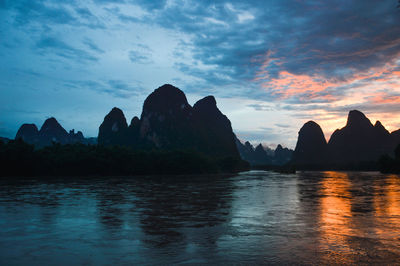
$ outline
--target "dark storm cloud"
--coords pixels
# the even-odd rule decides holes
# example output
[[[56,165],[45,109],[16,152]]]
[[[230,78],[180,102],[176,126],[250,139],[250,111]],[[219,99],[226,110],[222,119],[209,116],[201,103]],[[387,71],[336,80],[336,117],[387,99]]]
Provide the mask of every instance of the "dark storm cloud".
[[[194,60],[204,65],[214,67],[209,74],[189,62],[177,62],[176,66],[184,73],[198,78],[214,86],[235,82],[244,86],[258,76],[262,81],[278,77],[280,71],[287,71],[293,74],[318,75],[331,80],[346,80],[359,72],[382,65],[396,57],[400,49],[400,16],[395,0],[375,1],[357,1],[345,2],[337,0],[327,2],[307,1],[239,1],[235,0],[227,2],[203,1],[168,1],[93,0],[93,3],[107,5],[109,13],[113,13],[123,22],[131,22],[157,25],[164,28],[176,30],[189,35],[191,39],[181,47],[191,52]],[[74,1],[62,1],[56,6],[50,1],[3,1],[1,7],[16,10],[15,21],[19,23],[38,21],[57,24],[82,25],[89,27],[102,27],[102,22],[87,8]],[[137,5],[149,13],[141,18],[119,12],[121,3],[125,7],[129,5]],[[145,59],[143,55],[130,53],[128,58],[137,62]],[[257,97],[256,92],[248,96]],[[271,94],[272,99],[280,96]],[[275,59],[265,64],[271,58]]]
[[[188,46],[194,54],[194,58],[204,64],[217,66],[213,74],[205,74],[201,71],[191,70],[194,66],[181,64],[180,69],[186,73],[208,81],[214,85],[234,81],[239,82],[248,81],[255,77],[258,71],[265,70],[265,78],[277,77],[278,71],[287,71],[294,74],[320,75],[325,78],[335,80],[346,80],[361,71],[365,71],[373,67],[381,66],[397,56],[400,49],[400,16],[394,0],[384,1],[353,1],[349,2],[337,1],[322,2],[310,1],[270,1],[262,3],[258,1],[232,1],[228,4],[216,4],[212,1],[186,1],[166,6],[143,19],[152,21],[163,27],[178,30],[192,35],[192,43]],[[263,66],[267,52],[271,50],[271,56],[277,61]]]

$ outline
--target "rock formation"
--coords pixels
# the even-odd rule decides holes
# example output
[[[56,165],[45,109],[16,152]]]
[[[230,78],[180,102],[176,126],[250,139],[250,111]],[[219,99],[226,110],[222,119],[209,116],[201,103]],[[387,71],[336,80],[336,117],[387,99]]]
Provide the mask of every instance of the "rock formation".
[[[21,139],[30,144],[33,144],[38,147],[42,147],[50,145],[54,142],[54,143],[67,144],[79,143],[88,144],[88,140],[84,138],[83,133],[79,130],[76,134],[74,130],[69,131],[69,133],[62,127],[54,117],[51,117],[44,122],[40,130],[39,131],[35,124],[23,124],[19,129],[16,135],[15,139]],[[90,142],[94,142],[92,139]]]
[[[143,108],[140,121],[140,136],[143,140],[152,144],[157,148],[162,149],[183,149],[194,148],[195,144],[195,139],[193,139],[195,132],[193,117],[193,109],[188,103],[185,94],[177,88],[168,84],[160,87],[149,95],[144,102]]]
[[[208,155],[217,156],[225,156],[240,157],[235,144],[235,139],[229,119],[221,113],[216,104],[214,96],[208,96],[200,100],[192,107],[188,102],[184,93],[179,89],[171,85],[167,84],[158,88],[148,96],[144,102],[141,118],[135,117],[131,120],[131,124],[127,128],[125,118],[121,110],[115,108],[107,115],[99,129],[99,133],[98,140],[100,144],[107,145],[120,145],[143,149],[180,150],[193,150],[201,152]],[[112,130],[114,124],[118,130]]]
[[[19,129],[17,132],[15,139],[21,139],[30,144],[37,143],[39,142],[39,131],[36,125],[34,124],[23,124]]]
[[[374,126],[370,121],[361,111],[353,110],[349,112],[346,126],[341,129],[337,129],[332,135],[328,143],[330,159],[330,163],[354,163],[366,161],[375,161],[382,155],[386,153],[390,153],[394,150],[392,137],[378,120]]]
[[[229,119],[217,108],[216,99],[212,96],[207,96],[194,104],[193,109],[193,119],[194,117],[196,131],[195,136],[198,140],[198,146],[204,153],[208,154],[225,156],[229,155],[230,156],[238,157],[239,155],[235,142],[235,137]]]
[[[274,151],[266,147],[262,146],[262,144],[257,145],[255,149],[247,140],[244,144],[235,136],[236,141],[236,145],[242,159],[248,162],[253,166],[272,165],[282,165],[290,161],[292,157],[293,150],[287,148],[283,148],[280,143]]]
[[[397,130],[392,132],[391,131],[391,136],[393,143],[393,144],[395,147],[400,144],[400,129]]]
[[[278,145],[274,152],[274,158],[273,160],[274,164],[279,165],[283,165],[287,163],[292,159],[293,152],[294,151],[287,148],[283,148],[282,145],[278,144]]]
[[[293,163],[300,165],[311,165],[324,163],[326,158],[327,147],[327,143],[324,136],[323,132],[321,128],[318,124],[313,121],[309,121],[303,125],[299,132],[298,136],[298,140],[293,155]]]
[[[47,119],[42,126],[39,132],[39,138],[40,144],[41,146],[45,146],[49,145],[53,142],[64,144],[70,143],[69,142],[69,135],[67,131],[62,127],[54,117],[50,117],[52,118]]]
[[[327,145],[321,129],[316,123],[311,121],[306,123],[300,131],[298,140],[292,163],[300,165],[324,165],[331,168],[342,168],[351,167],[356,168],[365,165],[364,167],[370,166],[384,154],[393,155],[396,145],[400,143],[400,130],[389,133],[381,123],[380,121],[376,121],[375,126],[362,112],[355,110],[349,111],[347,122],[343,128],[335,130]]]
[[[115,107],[105,116],[103,123],[99,126],[98,143],[102,145],[122,145],[126,142],[128,137],[127,132],[128,127],[123,111]]]

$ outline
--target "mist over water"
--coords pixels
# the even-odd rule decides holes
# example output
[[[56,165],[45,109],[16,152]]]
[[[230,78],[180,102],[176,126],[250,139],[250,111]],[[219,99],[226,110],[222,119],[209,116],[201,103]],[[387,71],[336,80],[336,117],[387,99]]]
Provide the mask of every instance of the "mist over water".
[[[252,171],[236,175],[121,178],[74,178],[39,180],[33,179],[1,179],[0,184],[0,265],[18,264],[33,265],[54,264],[62,265],[81,264],[111,264],[232,263],[239,264],[262,263],[294,263],[299,264],[322,263],[394,263],[400,261],[400,177],[396,175],[384,175],[377,173],[347,172],[305,172],[289,175],[259,171]]]

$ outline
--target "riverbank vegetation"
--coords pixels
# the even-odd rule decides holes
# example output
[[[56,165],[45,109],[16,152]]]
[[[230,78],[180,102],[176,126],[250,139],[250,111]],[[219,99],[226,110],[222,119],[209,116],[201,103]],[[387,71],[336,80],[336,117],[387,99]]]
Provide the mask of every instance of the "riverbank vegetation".
[[[387,155],[381,157],[378,163],[379,164],[379,168],[382,173],[396,173],[396,174],[400,173],[400,143],[396,148],[394,154],[394,158]]]
[[[134,150],[126,147],[116,146],[109,147],[98,145],[73,144],[63,145],[54,143],[53,145],[39,149],[35,149],[35,147],[20,140],[13,140],[6,143],[0,141],[0,157],[1,165],[0,176],[86,176],[97,175],[106,176],[110,175],[115,176],[147,175],[170,174],[195,174],[218,173],[228,173],[237,172],[249,169],[249,164],[239,158],[229,157],[210,157],[198,152],[189,150],[166,151],[156,150],[147,151],[139,150]]]

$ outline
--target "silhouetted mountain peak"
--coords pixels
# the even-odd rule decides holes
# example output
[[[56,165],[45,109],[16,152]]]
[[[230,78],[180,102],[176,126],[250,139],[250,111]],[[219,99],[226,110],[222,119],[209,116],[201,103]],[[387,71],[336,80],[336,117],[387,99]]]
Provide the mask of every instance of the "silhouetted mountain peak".
[[[43,125],[42,126],[42,127],[46,125],[46,124],[55,125],[59,124],[56,118],[55,117],[51,117],[47,119],[46,119]]]
[[[266,150],[264,148],[261,143],[259,144],[258,144],[254,150],[254,153],[257,158],[261,161],[267,162],[269,158],[268,157]]]
[[[140,122],[140,137],[143,138],[159,148],[167,148],[172,147],[176,148],[180,146],[185,147],[191,134],[191,124],[192,108],[188,103],[185,94],[179,89],[169,84],[166,84],[156,89],[148,96],[144,102]]]
[[[19,131],[22,131],[34,133],[38,133],[39,131],[36,125],[34,124],[24,124],[20,127]]]
[[[78,131],[75,135],[77,138],[84,139],[84,136],[82,132],[80,131]]]
[[[131,121],[130,127],[135,127],[135,128],[139,126],[140,125],[140,121],[138,117],[136,116],[134,116]]]
[[[288,148],[283,148],[281,144],[278,144],[274,152],[274,162],[279,165],[280,165],[284,164],[288,162],[292,159],[293,152],[294,151]]]
[[[196,102],[193,107],[193,112],[194,110],[195,115],[199,120],[203,120],[203,122],[209,122],[214,121],[215,125],[213,126],[222,128],[223,127],[227,129],[227,130],[231,130],[231,125],[229,119],[218,109],[216,101],[214,97],[212,96],[207,96]]]
[[[39,131],[36,125],[34,124],[23,124],[19,129],[16,135],[15,139],[21,139],[25,141],[25,142],[32,143],[36,141],[38,137]]]
[[[125,118],[124,114],[122,110],[116,107],[113,107],[111,111],[110,111],[106,117],[111,118],[117,118],[119,119],[123,117]]]
[[[376,133],[380,137],[389,137],[390,134],[388,130],[386,130],[386,128],[382,125],[380,121],[376,121],[375,126],[374,124],[374,129]]]
[[[206,152],[210,154],[228,154],[232,156],[238,156],[238,152],[235,143],[236,136],[233,133],[231,123],[227,117],[218,109],[216,101],[213,96],[207,96],[196,102],[193,107],[193,116],[195,125],[195,134],[201,136],[201,143],[207,143],[207,145],[201,145]]]
[[[125,132],[128,127],[127,124],[126,119],[122,110],[116,107],[114,107],[105,117],[103,122],[99,128],[98,143],[106,145],[119,145],[125,142]]]
[[[244,145],[245,145],[245,147],[253,150],[254,148],[249,141],[246,141]]]
[[[361,112],[357,110],[351,110],[348,115],[348,119],[347,122],[346,127],[368,128],[372,127],[373,126],[369,119]]]
[[[214,96],[207,96],[202,99],[196,102],[193,107],[195,109],[201,109],[216,108],[216,104],[217,104],[215,99]]]
[[[260,166],[263,165],[282,165],[288,162],[292,157],[293,151],[288,149],[289,148],[284,148],[279,144],[275,150],[275,152],[268,147],[264,147],[261,143],[257,145],[255,150],[248,140],[243,145],[237,138],[237,147],[241,157],[252,165]]]
[[[283,148],[281,145],[282,144],[278,144],[275,150],[275,152],[279,151],[278,152],[284,149]]]
[[[377,120],[374,126],[374,127],[378,128],[376,127],[383,127],[382,123],[378,120]]]
[[[18,131],[16,135],[15,139],[22,138],[26,142],[34,145],[40,147],[51,145],[53,141],[54,142],[63,144],[78,143],[88,143],[84,137],[82,132],[78,131],[76,134],[74,128],[68,132],[62,127],[54,117],[51,117],[44,122],[40,130],[33,124],[23,124]]]
[[[41,133],[49,131],[53,131],[56,130],[61,132],[61,131],[66,133],[67,134],[66,130],[64,129],[54,117],[53,117],[46,119],[40,130]]]
[[[52,142],[64,143],[68,142],[68,139],[69,135],[66,130],[62,127],[54,117],[51,117],[46,120],[42,126],[39,132],[40,141],[41,145],[47,145],[51,143]]]
[[[146,99],[144,103],[141,118],[142,119],[147,116],[152,115],[158,113],[158,114],[171,115],[182,112],[186,111],[187,109],[191,109],[191,107],[188,103],[185,94],[179,89],[169,84],[167,84],[158,88],[151,93]]]
[[[76,134],[75,131],[74,129],[73,129],[69,131],[69,135],[72,137],[79,138],[84,138],[83,133],[80,131],[79,130]]]
[[[369,161],[375,161],[383,154],[390,152],[393,141],[389,133],[379,121],[377,121],[374,126],[367,117],[360,111],[353,110],[349,112],[348,120],[346,126],[340,130],[336,130],[332,135],[329,142],[330,161],[334,163],[341,163]]]
[[[315,121],[309,121],[303,125],[299,132],[298,139],[295,150],[293,154],[293,159],[295,163],[303,164],[305,163],[309,164],[313,164],[322,162],[325,158],[326,154],[327,144],[322,129]]]
[[[194,108],[189,104],[183,91],[176,87],[169,84],[166,84],[154,90],[145,100],[140,118],[134,117],[127,130],[121,130],[118,134],[114,130],[115,120],[125,121],[121,110],[115,108],[107,115],[99,129],[98,143],[108,145],[124,145],[145,148],[156,148],[165,150],[188,149],[192,149],[215,156],[227,156],[239,157],[236,146],[236,142],[229,119],[218,110],[214,96],[208,96],[196,103]],[[111,119],[114,115],[114,112],[116,117],[120,117]]]
[[[316,134],[323,137],[323,133],[321,127],[316,122],[312,121],[309,121],[305,123],[301,129],[300,128],[299,134],[307,134],[309,133]],[[326,143],[326,140],[325,141]]]
[[[231,126],[229,121],[227,117],[218,109],[216,101],[214,97],[212,96],[207,96],[200,100],[195,103],[193,107],[193,110],[198,118],[203,120],[207,120],[211,119],[215,121],[218,121],[216,126],[223,126],[228,128]]]
[[[262,151],[260,150],[264,151],[265,151],[265,150],[261,143],[257,145],[255,149],[255,150]]]
[[[116,107],[114,107],[104,119],[104,121],[102,125],[104,124],[109,127],[110,130],[111,128],[111,131],[116,132],[121,130],[127,128],[127,124],[126,119],[124,115],[122,110]]]

